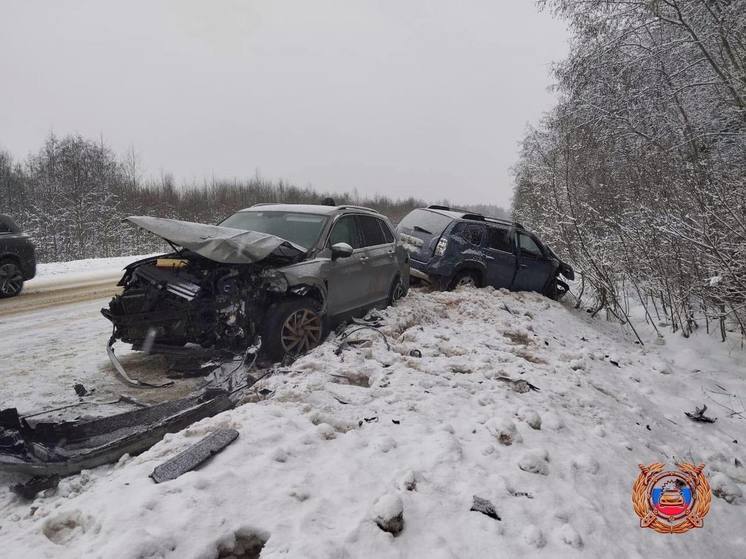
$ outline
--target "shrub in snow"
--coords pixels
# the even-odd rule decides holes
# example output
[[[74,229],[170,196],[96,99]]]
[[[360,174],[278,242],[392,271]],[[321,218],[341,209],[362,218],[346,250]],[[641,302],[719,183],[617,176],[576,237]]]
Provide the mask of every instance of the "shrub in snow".
[[[742,492],[739,486],[723,473],[716,473],[711,477],[709,481],[712,491],[715,496],[724,500],[729,503],[733,503],[742,496]]]
[[[534,449],[524,452],[518,462],[519,468],[524,471],[544,475],[548,475],[549,471],[548,465],[549,457],[546,450]]]
[[[379,498],[375,503],[373,507],[373,518],[379,528],[396,536],[402,531],[404,526],[403,513],[403,504],[401,500],[397,495],[391,494],[386,494]]]
[[[517,431],[514,422],[507,418],[491,418],[485,425],[489,433],[493,435],[501,444],[508,446],[513,444],[513,442],[522,442],[522,437]]]

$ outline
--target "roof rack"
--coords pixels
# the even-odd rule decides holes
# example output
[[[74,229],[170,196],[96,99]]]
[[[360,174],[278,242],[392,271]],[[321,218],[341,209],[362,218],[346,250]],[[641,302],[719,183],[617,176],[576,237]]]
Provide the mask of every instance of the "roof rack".
[[[371,208],[360,206],[354,205],[350,205],[344,204],[346,205],[335,206],[339,209],[348,209],[363,210],[368,211],[374,213],[381,213],[376,210]]]

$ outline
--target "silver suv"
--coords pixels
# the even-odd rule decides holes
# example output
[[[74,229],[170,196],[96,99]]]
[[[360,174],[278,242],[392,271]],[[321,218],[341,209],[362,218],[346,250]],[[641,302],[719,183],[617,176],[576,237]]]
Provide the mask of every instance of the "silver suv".
[[[264,351],[272,358],[279,359],[285,355],[302,353],[319,344],[328,327],[375,307],[386,306],[406,294],[409,284],[409,255],[400,244],[389,219],[374,210],[355,206],[260,204],[237,212],[216,226],[152,217],[129,217],[130,222],[168,241],[176,252],[139,261],[128,266],[120,284],[125,288],[102,312],[114,325],[113,339],[133,344],[135,349],[196,343],[206,347],[237,349],[248,347],[260,334]]]

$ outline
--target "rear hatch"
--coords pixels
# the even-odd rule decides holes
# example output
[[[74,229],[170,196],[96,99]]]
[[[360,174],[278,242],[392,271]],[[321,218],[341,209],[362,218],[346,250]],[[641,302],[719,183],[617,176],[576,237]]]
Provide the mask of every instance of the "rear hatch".
[[[441,213],[426,209],[416,209],[409,213],[399,224],[397,228],[401,241],[410,254],[412,259],[419,262],[428,262],[433,256],[435,247],[443,232],[454,219]]]

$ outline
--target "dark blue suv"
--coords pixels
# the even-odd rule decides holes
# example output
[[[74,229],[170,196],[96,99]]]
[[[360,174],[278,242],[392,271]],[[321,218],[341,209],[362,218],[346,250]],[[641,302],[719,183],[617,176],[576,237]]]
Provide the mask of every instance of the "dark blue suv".
[[[536,291],[553,298],[559,298],[569,290],[567,284],[558,278],[560,274],[571,281],[575,278],[572,267],[561,261],[553,251],[519,223],[484,216],[480,214],[438,206],[430,206],[426,208],[413,210],[400,222],[397,228],[402,242],[411,255],[410,276],[429,282],[440,289],[451,289],[460,285],[490,286],[518,291]]]

